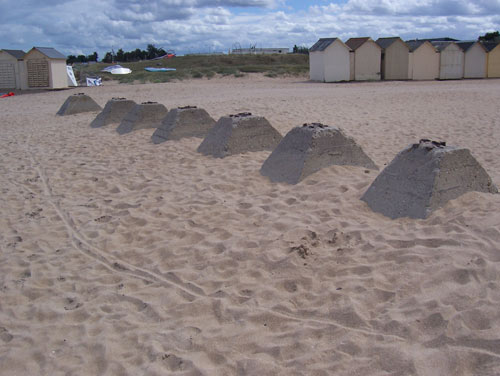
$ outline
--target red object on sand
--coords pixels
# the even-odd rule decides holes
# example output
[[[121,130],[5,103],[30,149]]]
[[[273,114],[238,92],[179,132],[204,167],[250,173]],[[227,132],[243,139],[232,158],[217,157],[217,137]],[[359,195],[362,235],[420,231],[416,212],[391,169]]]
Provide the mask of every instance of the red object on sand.
[[[9,92],[9,93],[1,95],[0,98],[5,98],[10,96],[14,96],[15,94],[13,92]]]

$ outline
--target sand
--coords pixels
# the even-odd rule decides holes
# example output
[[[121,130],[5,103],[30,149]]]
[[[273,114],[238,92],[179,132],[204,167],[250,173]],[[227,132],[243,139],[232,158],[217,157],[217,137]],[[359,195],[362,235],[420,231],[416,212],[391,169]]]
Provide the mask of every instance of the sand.
[[[0,161],[0,370],[2,375],[443,375],[498,375],[500,369],[500,195],[472,192],[451,201],[424,220],[404,218],[393,220],[372,211],[360,198],[378,173],[358,167],[332,166],[311,175],[297,185],[272,183],[258,172],[269,152],[246,153],[221,159],[206,158],[195,151],[201,140],[193,138],[153,145],[150,140],[153,129],[142,129],[121,138],[112,127],[89,128],[93,113],[58,118],[55,114],[71,90],[15,96],[0,100]],[[129,86],[105,82],[100,88],[75,88],[90,95],[102,106],[113,97],[126,97],[138,102],[154,99],[170,108],[195,103],[217,118],[230,113],[249,111],[266,117],[282,135],[303,122],[319,122],[343,128],[382,169],[405,146],[422,138],[445,140],[451,145],[468,148],[496,183],[500,184],[500,115],[498,104],[500,80],[468,80],[448,82],[394,82],[331,84],[310,83],[298,78],[277,79],[251,76]]]

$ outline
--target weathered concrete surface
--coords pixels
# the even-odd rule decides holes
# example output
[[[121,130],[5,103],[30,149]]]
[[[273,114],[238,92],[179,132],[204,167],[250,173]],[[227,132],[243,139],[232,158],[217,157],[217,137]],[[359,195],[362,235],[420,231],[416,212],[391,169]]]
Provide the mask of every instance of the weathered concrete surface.
[[[263,117],[253,115],[249,113],[241,113],[239,114],[226,116],[219,119],[209,132],[198,148],[197,151],[205,155],[210,155],[217,158],[223,158],[230,155],[242,153],[269,150],[273,150],[282,138],[278,131],[272,127],[270,123]]]
[[[285,182],[291,184],[296,184],[311,174],[331,165],[345,165],[360,166],[370,169],[378,169],[374,162],[370,159],[351,137],[346,136],[340,128],[329,126],[318,123],[309,123],[291,130],[283,139],[261,167],[261,174],[270,178],[274,182]]]
[[[407,217],[414,218],[427,218],[436,209],[444,205],[450,200],[454,199],[467,192],[474,191],[493,193],[499,192],[488,174],[470,153],[468,149],[447,146],[443,143],[435,142],[428,140],[422,140],[417,144],[410,145],[398,154],[394,159],[379,175],[361,198],[373,210],[391,218]]]
[[[102,109],[92,98],[87,95],[83,93],[78,93],[68,97],[61,107],[57,113],[57,115],[63,116],[86,112],[92,112],[101,111]]]
[[[96,128],[115,123],[120,123],[126,115],[136,104],[133,100],[128,100],[125,98],[113,98],[107,102],[104,108],[90,124],[91,127]]]
[[[116,130],[119,134],[123,134],[131,132],[135,130],[151,128],[157,128],[161,123],[164,117],[167,115],[168,111],[165,105],[154,102],[143,102],[143,103],[135,105],[125,116]]]
[[[171,110],[163,120],[160,126],[156,129],[151,138],[153,143],[157,144],[169,140],[178,140],[185,137],[197,137],[202,138],[206,136],[215,123],[215,121],[204,109],[198,108],[195,106],[188,106],[184,107],[180,107]]]

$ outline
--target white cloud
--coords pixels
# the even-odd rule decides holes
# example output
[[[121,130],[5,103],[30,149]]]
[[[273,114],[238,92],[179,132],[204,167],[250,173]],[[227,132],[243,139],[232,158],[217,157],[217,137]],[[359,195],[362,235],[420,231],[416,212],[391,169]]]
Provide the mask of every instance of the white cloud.
[[[2,37],[0,48],[22,48],[26,50],[35,45],[50,45],[67,54],[99,52],[101,56],[112,48],[128,50],[145,47],[149,43],[179,52],[189,52],[213,50],[226,50],[237,43],[244,47],[255,44],[261,47],[274,46],[312,45],[318,38],[335,36],[344,39],[354,36],[369,36],[374,37],[399,35],[405,39],[418,37],[447,36],[466,39],[473,39],[486,32],[500,29],[500,0],[349,0],[344,3],[326,3],[320,0],[306,11],[295,11],[283,0],[150,0],[146,2],[142,0],[47,0],[40,2],[33,0],[18,0],[16,8],[6,4],[7,0],[0,0],[0,33]]]

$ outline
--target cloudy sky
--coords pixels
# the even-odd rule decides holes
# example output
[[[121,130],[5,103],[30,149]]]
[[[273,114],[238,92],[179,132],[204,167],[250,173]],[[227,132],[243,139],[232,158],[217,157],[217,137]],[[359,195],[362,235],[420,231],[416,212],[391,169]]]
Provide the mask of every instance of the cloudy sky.
[[[102,59],[105,52],[122,48],[126,51],[138,48],[145,49],[149,42],[166,49],[173,49],[179,54],[194,52],[227,51],[235,46],[248,47],[253,44],[259,47],[291,47],[295,44],[310,47],[319,37],[339,37],[344,40],[354,36],[369,36],[373,38],[398,35],[405,39],[438,36],[448,36],[460,39],[475,39],[486,32],[500,30],[500,0],[310,0],[100,0],[0,0],[0,48],[29,50],[32,46],[47,46],[54,47],[64,54],[89,54],[96,50]]]

